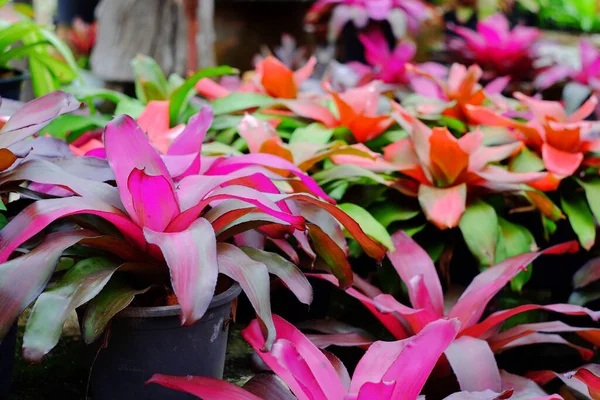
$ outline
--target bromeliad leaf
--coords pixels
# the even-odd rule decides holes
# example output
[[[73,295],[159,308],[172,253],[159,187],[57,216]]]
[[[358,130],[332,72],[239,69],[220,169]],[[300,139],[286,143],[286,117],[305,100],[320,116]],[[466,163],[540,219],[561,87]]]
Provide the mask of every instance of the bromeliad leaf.
[[[317,123],[313,123],[305,127],[297,128],[293,133],[289,141],[290,144],[299,143],[310,143],[320,145],[324,145],[329,143],[333,134],[333,129],[328,129],[321,124]]]
[[[520,225],[512,223],[500,217],[498,219],[498,241],[496,247],[496,251],[494,265],[498,264],[508,258],[524,253],[536,250],[537,246],[533,235],[524,227]],[[524,284],[528,282],[532,273],[532,266],[530,264],[527,269],[520,272],[511,280],[511,288],[515,291],[520,292]]]
[[[259,320],[264,337],[264,342],[263,351],[269,351],[275,340],[276,334],[271,312],[270,297],[270,286],[268,269],[263,263],[255,261],[238,248],[232,245],[225,243],[219,243],[217,246],[217,252],[219,271],[234,280],[238,282],[247,296],[255,311]]]
[[[338,207],[358,223],[366,234],[386,247],[388,251],[394,251],[394,247],[392,240],[385,227],[366,210],[358,205],[350,203],[338,204]]]
[[[570,193],[564,193],[561,197],[561,202],[562,208],[567,216],[570,224],[577,236],[583,248],[589,251],[595,242],[596,230],[593,216],[585,197],[585,193],[581,192],[574,192]]]
[[[296,296],[302,303],[309,305],[312,303],[313,295],[312,287],[304,275],[298,267],[278,254],[257,249],[250,247],[242,247],[241,249],[253,260],[264,264],[270,273],[280,278],[285,284]]]
[[[494,265],[496,248],[496,244],[498,240],[498,218],[496,212],[493,207],[481,200],[477,200],[467,207],[458,224],[466,243],[472,254],[476,256],[481,265],[489,266]]]
[[[420,214],[419,210],[410,207],[405,204],[397,202],[385,201],[387,202],[375,204],[370,210],[372,215],[382,226],[387,227],[394,222],[401,221],[406,221],[415,217]]]
[[[182,85],[171,94],[170,98],[169,115],[171,124],[173,125],[178,123],[180,117],[184,112],[190,98],[190,94],[194,94],[194,86],[200,79],[205,78],[226,75],[232,75],[237,73],[236,69],[226,66],[219,66],[221,67],[207,68],[199,71],[186,80],[183,85]]]
[[[217,115],[227,114],[240,111],[256,108],[262,108],[274,105],[277,101],[271,97],[256,93],[233,93],[225,97],[214,100],[211,104],[214,114]]]
[[[135,85],[136,97],[144,103],[154,100],[166,100],[168,95],[168,82],[159,65],[150,57],[142,55],[137,55],[131,62],[135,78]]]
[[[111,319],[119,312],[125,308],[132,302],[136,295],[141,294],[147,291],[149,287],[141,290],[137,290],[133,288],[117,276],[114,276],[88,304],[83,318],[82,327],[82,336],[85,342],[89,344],[96,340],[102,333]]]
[[[50,289],[41,294],[34,305],[24,334],[23,341],[24,358],[30,362],[38,362],[57,344],[62,332],[63,325],[69,314],[81,305],[89,301],[101,291],[119,266],[114,262],[105,258],[97,257],[81,261],[74,266]]]
[[[154,231],[148,228],[144,228],[144,234],[147,241],[158,246],[161,250],[169,267],[173,289],[181,306],[181,321],[183,325],[192,325],[202,317],[208,308],[213,296],[217,280],[219,269],[217,262],[217,251],[215,234],[211,224],[203,218],[199,218],[187,229],[181,232],[164,233]]]
[[[3,338],[10,328],[12,324],[25,308],[31,304],[42,291],[49,280],[63,251],[85,238],[96,236],[98,235],[89,231],[75,231],[73,232],[61,232],[48,235],[42,243],[30,252],[22,256],[0,264],[0,299],[3,305],[0,315],[0,338]]]

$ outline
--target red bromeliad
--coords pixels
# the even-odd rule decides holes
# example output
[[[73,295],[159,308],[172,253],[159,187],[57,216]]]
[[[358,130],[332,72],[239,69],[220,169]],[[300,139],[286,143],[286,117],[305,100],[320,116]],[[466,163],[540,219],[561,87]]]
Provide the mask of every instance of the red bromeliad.
[[[477,64],[469,67],[456,63],[451,66],[446,81],[426,70],[415,67],[409,66],[409,71],[413,72],[418,76],[411,78],[411,84],[415,92],[423,97],[441,100],[450,104],[435,105],[425,101],[417,107],[417,112],[424,114],[432,114],[439,110],[443,115],[471,123],[469,115],[466,111],[466,106],[480,106],[489,100],[501,102],[500,94],[508,83],[509,77],[499,77],[484,87],[478,84],[483,72]]]
[[[255,74],[250,81],[240,86],[236,91],[243,92],[251,92],[265,94],[275,98],[286,99],[294,99],[298,96],[300,85],[311,76],[317,60],[313,57],[308,61],[306,65],[296,71],[292,71],[284,64],[272,55],[257,63]],[[230,94],[232,91],[224,87],[207,78],[203,78],[196,85],[196,89],[199,94],[212,100],[218,98],[224,97]]]
[[[351,132],[357,142],[362,143],[374,139],[382,133],[393,124],[393,120],[390,116],[378,114],[380,91],[380,82],[375,81],[364,86],[347,90],[342,93],[336,93],[325,83],[327,89],[337,108],[337,115],[331,112],[327,107],[312,99],[305,99],[288,102],[284,104],[297,115],[321,122],[328,128],[345,127]]]
[[[359,35],[359,38],[365,48],[365,57],[367,61],[375,70],[374,78],[390,84],[406,84],[410,81],[407,73],[406,64],[410,62],[416,53],[416,46],[410,42],[403,42],[399,44],[390,52],[388,43],[383,34],[380,30],[372,30],[364,34]]]
[[[473,189],[496,191],[517,190],[520,184],[544,177],[543,173],[518,174],[509,172],[502,168],[491,164],[505,159],[520,150],[523,145],[519,142],[491,147],[483,146],[483,134],[478,131],[467,133],[458,140],[445,128],[429,128],[398,105],[393,104],[400,115],[399,122],[410,133],[409,137],[400,140],[384,148],[384,159],[372,160],[350,156],[336,156],[332,159],[337,163],[354,162],[361,167],[378,171],[397,171],[414,179],[417,183],[407,185],[406,192],[410,192],[412,186],[413,195],[417,196],[426,217],[440,229],[455,228],[466,208],[467,195]]]
[[[507,18],[502,14],[496,14],[477,23],[477,31],[458,26],[450,28],[461,38],[451,38],[449,44],[450,49],[458,53],[462,58],[464,62],[479,64],[488,75],[487,79],[506,75],[516,78],[522,78],[533,70],[532,66],[535,55],[535,42],[541,33],[538,29],[516,25],[511,31]]]
[[[538,100],[516,92],[515,97],[524,103],[531,111],[534,117],[528,122],[522,122],[511,119],[491,110],[480,107],[467,106],[468,113],[472,119],[483,125],[508,127],[514,129],[519,135],[515,140],[522,139],[542,157],[543,163],[549,174],[545,179],[531,185],[542,190],[552,190],[556,189],[561,179],[574,174],[583,165],[598,165],[595,157],[586,157],[591,153],[597,152],[600,148],[600,140],[594,135],[592,123],[584,121],[594,110],[598,102],[595,96],[591,98],[569,117],[559,102]]]
[[[496,392],[502,392],[501,378],[493,354],[514,347],[536,343],[561,343],[574,347],[587,360],[594,354],[590,350],[567,342],[556,333],[574,332],[598,345],[598,329],[572,327],[561,322],[545,322],[520,325],[500,333],[503,322],[511,317],[532,310],[540,309],[570,315],[589,316],[595,320],[600,319],[600,313],[583,307],[567,304],[538,305],[530,304],[496,312],[480,321],[489,302],[506,284],[536,258],[544,254],[558,254],[577,251],[577,242],[570,242],[549,248],[540,252],[525,253],[508,259],[487,269],[476,277],[449,310],[445,311],[444,293],[433,262],[424,250],[403,232],[399,231],[393,237],[395,251],[388,254],[389,259],[408,289],[408,295],[413,308],[403,305],[390,295],[384,294],[376,287],[361,279],[356,278],[354,287],[345,292],[362,302],[398,340],[419,332],[430,323],[445,318],[457,318],[460,322],[460,329],[456,339],[445,352],[446,358],[458,379],[462,390],[475,392],[490,389]],[[335,283],[335,279],[330,275],[315,274],[311,276]]]

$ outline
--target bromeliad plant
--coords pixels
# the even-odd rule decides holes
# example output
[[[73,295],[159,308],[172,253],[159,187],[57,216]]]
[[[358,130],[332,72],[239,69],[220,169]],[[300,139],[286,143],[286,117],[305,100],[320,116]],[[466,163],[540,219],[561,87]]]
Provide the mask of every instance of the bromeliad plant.
[[[457,301],[449,304],[444,295],[434,263],[425,251],[403,232],[398,232],[392,236],[396,251],[387,253],[391,263],[406,286],[412,307],[405,306],[390,295],[382,293],[379,289],[362,279],[355,279],[355,287],[345,290],[348,294],[359,300],[389,331],[397,339],[403,339],[420,332],[434,321],[439,321],[445,318],[456,318],[461,324],[456,338],[445,351],[446,359],[440,363],[448,362],[457,378],[462,390],[475,392],[486,390],[502,392],[502,381],[493,354],[515,347],[537,343],[559,343],[572,346],[587,360],[593,355],[592,350],[566,342],[558,333],[575,332],[595,345],[598,344],[598,329],[573,327],[558,321],[523,324],[501,331],[504,322],[509,318],[531,310],[544,310],[562,314],[588,316],[597,321],[600,317],[600,313],[580,306],[565,304],[537,305],[527,304],[493,313],[481,320],[488,305],[504,286],[520,272],[528,269],[527,265],[543,254],[558,254],[576,251],[578,247],[575,241],[549,248],[543,251],[525,253],[509,258],[479,274],[465,290]],[[335,278],[330,275],[316,274],[311,276],[335,283]]]
[[[261,358],[285,383],[291,392],[286,390],[278,394],[280,399],[348,400],[355,399],[359,400],[376,399],[387,400],[398,399],[415,400],[425,384],[439,357],[455,337],[458,330],[458,320],[442,320],[434,322],[417,335],[406,339],[393,342],[385,342],[381,341],[373,343],[358,363],[351,379],[346,367],[332,354],[319,349],[295,327],[278,316],[274,316],[277,333],[277,338],[270,352],[262,352],[265,342],[261,335],[259,321],[255,320],[242,333],[247,342],[255,349]],[[275,394],[278,386],[264,386],[259,393],[254,394],[229,383],[209,378],[199,377],[179,377],[156,374],[148,382],[158,384],[195,395],[206,400],[222,400],[235,398],[242,400],[259,400]]]
[[[329,42],[336,42],[345,25],[351,22],[360,30],[368,26],[370,20],[377,21],[388,21],[396,38],[403,38],[409,33],[413,34],[417,33],[424,22],[432,18],[432,10],[423,2],[419,0],[384,0],[380,1],[360,0],[318,0],[306,14],[305,21],[308,25],[314,25],[320,22],[324,17],[329,16],[327,37]]]
[[[261,337],[258,321],[254,321],[241,333],[266,364],[287,386],[283,386],[278,379],[272,379],[270,374],[258,375],[241,388],[230,383],[206,377],[181,377],[156,374],[148,382],[195,395],[206,400],[224,400],[234,398],[242,400],[278,399],[283,400],[305,399],[324,400],[363,400],[378,399],[385,400],[400,399],[411,400],[424,397],[419,395],[443,352],[455,339],[460,323],[455,319],[433,321],[415,336],[393,342],[378,341],[372,344],[359,361],[351,378],[346,368],[336,356],[329,352],[318,348],[305,336],[292,325],[279,317],[274,316],[278,334],[277,339],[270,353],[260,352],[264,341]],[[490,389],[479,392],[461,392],[448,396],[446,400],[472,399],[479,400],[490,400],[511,397],[532,400],[553,399],[560,400],[561,396],[549,396],[531,380],[501,371],[498,393]],[[482,380],[479,387],[486,387],[486,383]]]
[[[477,31],[458,26],[449,28],[460,37],[458,38],[449,38],[448,48],[455,53],[463,63],[477,63],[485,72],[485,79],[492,79],[498,77],[507,76],[524,81],[533,74],[533,62],[536,57],[535,43],[540,35],[540,31],[534,28],[517,26],[511,30],[507,18],[502,14],[496,14],[477,23]]]
[[[258,229],[279,239],[285,239],[292,233],[304,249],[311,249],[310,238],[317,253],[347,286],[353,282],[340,237],[330,237],[329,233],[339,229],[337,219],[365,245],[367,253],[383,258],[383,248],[367,237],[356,223],[333,205],[303,190],[314,190],[326,200],[327,196],[312,181],[294,166],[277,157],[265,157],[253,161],[252,157],[202,157],[200,153],[207,126],[206,113],[193,117],[169,147],[170,155],[162,157],[130,116],[120,116],[108,124],[104,133],[106,157],[113,174],[104,180],[116,180],[117,188],[102,182],[89,180],[45,160],[29,160],[1,177],[3,182],[30,182],[68,189],[68,196],[38,200],[14,217],[0,233],[0,297],[5,306],[0,314],[0,335],[4,336],[15,319],[30,303],[35,302],[24,338],[24,358],[37,362],[56,345],[65,319],[72,310],[88,303],[82,324],[84,341],[90,342],[98,338],[111,318],[134,300],[135,296],[155,287],[165,298],[174,297],[181,307],[181,324],[192,324],[202,317],[212,299],[219,273],[238,281],[248,296],[265,328],[267,349],[276,337],[269,302],[269,272],[279,276],[303,302],[310,303],[311,290],[302,274],[293,264],[278,256],[258,249],[242,249],[228,242],[231,237],[247,230]],[[102,250],[103,257],[86,258],[57,276],[53,285],[46,287],[62,254],[75,245]],[[284,180],[267,168],[289,169],[291,173],[299,175],[298,186],[301,190],[287,194],[281,192],[272,180]],[[303,204],[311,204],[321,209],[320,219],[308,221],[296,212]],[[173,166],[186,176],[176,184],[173,179]],[[51,231],[41,242],[28,240],[39,236],[44,229]],[[78,164],[85,166],[96,157],[79,157]],[[29,249],[24,255],[11,258],[23,246]]]

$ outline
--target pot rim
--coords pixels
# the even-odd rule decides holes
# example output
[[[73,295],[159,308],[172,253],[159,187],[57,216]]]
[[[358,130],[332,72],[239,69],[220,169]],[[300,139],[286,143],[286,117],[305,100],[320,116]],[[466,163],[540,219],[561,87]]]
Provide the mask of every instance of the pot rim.
[[[171,305],[169,306],[143,307],[127,307],[115,316],[118,318],[142,318],[165,317],[176,316],[180,315],[181,307],[180,305]],[[230,287],[223,292],[213,297],[207,311],[232,301],[241,293],[241,288],[238,282],[233,281]]]
[[[7,78],[0,78],[0,84],[10,83],[14,82],[23,81],[27,80],[30,76],[26,71],[24,71],[16,69],[4,68],[0,68],[0,70],[4,70],[8,71],[15,72],[15,75],[12,76]]]

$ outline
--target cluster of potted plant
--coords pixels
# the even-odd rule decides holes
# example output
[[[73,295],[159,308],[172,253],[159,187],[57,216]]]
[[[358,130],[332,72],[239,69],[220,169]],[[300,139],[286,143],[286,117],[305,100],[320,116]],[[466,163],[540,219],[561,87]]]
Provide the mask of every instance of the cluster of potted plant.
[[[10,346],[9,334],[21,312],[32,305],[23,340],[24,358],[37,363],[58,343],[66,317],[76,312],[84,340],[92,349],[91,393],[94,398],[181,398],[178,390],[206,399],[415,399],[419,397],[455,399],[562,399],[572,394],[597,398],[600,388],[600,366],[592,363],[599,340],[597,301],[600,264],[595,257],[596,221],[600,221],[599,126],[592,118],[598,102],[594,94],[567,112],[563,103],[508,90],[509,82],[535,82],[540,89],[570,78],[595,90],[597,53],[582,51],[581,71],[556,67],[534,70],[536,29],[511,27],[497,14],[473,31],[458,27],[450,49],[464,64],[413,63],[414,45],[405,41],[392,48],[379,30],[369,30],[360,37],[368,64],[349,64],[354,84],[333,72],[311,86],[315,58],[294,71],[272,55],[258,59],[256,69],[237,78],[237,71],[226,66],[202,70],[187,79],[165,76],[151,59],[140,57],[133,62],[136,79],[136,99],[112,91],[73,87],[37,98],[9,118],[0,131],[0,184],[5,216],[0,234],[0,338],[3,347]],[[257,316],[241,334],[267,366],[242,388],[222,381],[228,327],[242,291]],[[292,323],[271,311],[271,287],[279,282],[307,307],[313,300],[313,284],[321,280],[333,285],[326,319]],[[333,10],[334,18],[357,17],[356,10],[367,9],[372,20],[395,18],[392,10],[402,8],[405,16],[422,10],[419,2],[321,1],[313,11]],[[529,361],[517,354],[517,367],[501,358],[513,349],[539,348],[540,344],[566,348],[570,357],[528,371]],[[353,358],[335,350],[355,347],[365,354]],[[112,103],[114,111],[103,114],[97,107],[101,101]],[[568,388],[550,395],[556,377]]]

